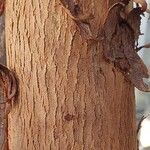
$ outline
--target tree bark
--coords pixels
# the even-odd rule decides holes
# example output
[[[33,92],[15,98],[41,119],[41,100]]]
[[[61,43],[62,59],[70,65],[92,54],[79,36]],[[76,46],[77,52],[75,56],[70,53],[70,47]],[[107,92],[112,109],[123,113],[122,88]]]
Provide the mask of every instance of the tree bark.
[[[7,0],[6,5],[6,36],[7,62],[10,68],[14,69],[18,77],[20,89],[19,97],[12,109],[8,119],[8,141],[10,150],[32,150],[36,149],[41,150],[118,150],[136,150],[136,134],[135,111],[134,88],[124,77],[120,71],[114,67],[113,63],[108,63],[103,57],[103,50],[101,42],[87,41],[81,37],[79,30],[75,23],[67,14],[62,7],[58,0],[45,0],[41,1],[19,0]],[[91,24],[93,27],[93,32],[97,32],[102,25],[111,1],[101,0],[83,0],[79,2],[85,13],[92,12],[94,15],[94,19],[92,19]]]
[[[1,104],[4,103],[5,103],[5,97],[3,91],[3,89],[0,85],[0,149],[4,150],[7,149],[8,144],[7,141],[7,118],[5,116],[5,104]],[[0,15],[0,63],[4,65],[6,65],[6,55],[5,40],[5,17],[4,13]],[[0,3],[0,11],[2,11],[1,8],[2,10],[1,5],[1,0]]]

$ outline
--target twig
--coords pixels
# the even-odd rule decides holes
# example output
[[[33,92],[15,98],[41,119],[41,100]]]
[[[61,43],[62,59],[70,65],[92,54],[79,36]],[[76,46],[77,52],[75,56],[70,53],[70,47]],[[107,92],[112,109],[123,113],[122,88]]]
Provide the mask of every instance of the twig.
[[[137,52],[143,48],[150,48],[150,43],[145,45],[144,45],[136,48],[136,50]]]
[[[145,118],[146,119],[149,115],[149,114],[146,116],[143,115],[140,120],[137,127],[137,134],[138,134],[141,128],[141,125]]]

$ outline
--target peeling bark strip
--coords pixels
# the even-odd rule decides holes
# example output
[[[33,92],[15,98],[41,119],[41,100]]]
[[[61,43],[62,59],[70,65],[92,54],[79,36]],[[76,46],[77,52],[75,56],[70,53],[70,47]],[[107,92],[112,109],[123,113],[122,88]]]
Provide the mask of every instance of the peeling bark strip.
[[[140,7],[134,8],[124,19],[121,14],[125,14],[123,16],[126,16],[125,11],[125,5],[122,3],[118,3],[113,6],[110,9],[107,16],[103,27],[104,37],[103,44],[104,50],[104,54],[107,59],[115,63],[115,64],[123,73],[133,84],[134,86],[140,90],[145,92],[149,91],[148,85],[144,84],[143,78],[149,78],[149,76],[147,68],[141,59],[138,55],[135,48],[135,41],[136,43],[140,34],[140,28],[141,18],[140,16],[143,12]]]

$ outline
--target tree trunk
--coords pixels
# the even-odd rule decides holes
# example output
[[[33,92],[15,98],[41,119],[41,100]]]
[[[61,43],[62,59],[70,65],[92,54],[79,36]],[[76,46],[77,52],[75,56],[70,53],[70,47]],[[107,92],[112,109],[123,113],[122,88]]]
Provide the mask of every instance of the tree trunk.
[[[5,149],[6,149],[8,145],[7,140],[7,117],[5,117],[5,104],[1,104],[4,103],[5,103],[4,92],[3,94],[3,89],[0,85],[0,149],[4,150]],[[0,18],[0,63],[4,65],[6,65],[6,55],[5,40],[5,17],[4,12],[2,15],[1,12],[2,11],[1,4],[1,0],[0,2],[0,15],[1,13]]]
[[[136,150],[136,136],[135,111],[134,88],[124,77],[120,71],[115,68],[113,64],[107,62],[103,57],[103,50],[101,42],[86,41],[81,35],[74,21],[70,18],[62,7],[58,0],[45,0],[41,1],[37,0],[33,1],[27,0],[7,0],[6,7],[6,36],[7,62],[10,68],[14,69],[19,79],[20,93],[15,105],[12,109],[8,119],[8,134],[9,150],[35,150],[33,149],[44,150]],[[93,28],[93,32],[97,32],[102,25],[108,9],[111,2],[104,0],[81,0],[79,4],[86,13],[90,12],[94,13],[94,18],[91,22]]]

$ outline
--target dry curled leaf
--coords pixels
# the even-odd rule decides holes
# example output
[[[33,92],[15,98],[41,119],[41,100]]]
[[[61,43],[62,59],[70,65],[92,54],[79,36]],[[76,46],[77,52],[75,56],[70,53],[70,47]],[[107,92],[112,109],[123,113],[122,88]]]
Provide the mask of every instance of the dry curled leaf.
[[[115,51],[118,51],[118,47],[115,47],[115,42],[110,42],[113,40],[115,41],[116,39],[119,40],[119,37],[118,36],[114,37],[115,32],[116,34],[116,29],[118,25],[119,20],[123,18],[120,17],[120,11],[125,8],[123,7],[126,6],[122,3],[116,3],[118,4],[114,4],[109,10],[103,26],[103,30],[105,39],[103,43],[104,47],[105,47],[105,51],[104,54],[106,58],[112,61],[116,60],[115,59],[114,53],[115,53],[113,49],[112,51],[112,48],[117,50]],[[113,46],[111,45],[112,43],[113,45]]]
[[[79,28],[81,34],[83,38],[88,39],[93,39],[92,30],[91,32],[90,24],[85,22],[83,23],[84,22],[80,22],[76,21],[76,23]]]
[[[73,19],[79,17],[80,14],[82,13],[79,6],[78,5],[74,0],[60,0],[60,1],[62,5],[65,9],[67,13],[68,15],[69,13],[69,16],[73,18]]]
[[[1,64],[0,65],[0,82],[4,92],[6,100],[5,102],[7,105],[6,112],[6,116],[9,112],[11,107],[11,105],[14,101],[18,93],[18,85],[17,80],[13,72],[11,71],[6,67]]]
[[[149,91],[149,89],[147,85],[143,82],[143,78],[147,78],[149,77],[147,68],[141,59],[138,55],[135,49],[135,41],[138,37],[140,33],[140,14],[142,13],[138,7],[134,9],[128,14],[127,19],[122,18],[120,14],[121,11],[124,11],[124,7],[125,6],[120,3],[118,3],[112,7],[110,9],[104,24],[103,30],[104,34],[103,46],[104,48],[104,54],[105,58],[106,58],[114,63],[123,73],[127,79],[131,81],[132,84],[140,90],[143,91]],[[138,12],[138,14],[135,13]]]
[[[147,7],[147,4],[145,0],[133,0],[134,2],[140,4],[141,6],[142,11],[146,11]]]
[[[140,35],[141,35],[140,29],[141,19],[141,14],[143,14],[143,13],[140,7],[136,7],[138,8],[133,8],[129,13],[127,17],[127,21],[128,23],[134,31],[134,35],[136,42],[138,40],[139,36]]]
[[[5,1],[4,0],[0,0],[0,17],[2,15],[4,11],[4,7]]]
[[[78,27],[80,31],[81,35],[84,39],[91,39],[95,38],[93,37],[89,21],[90,20],[94,18],[92,14],[84,14],[82,10],[80,8],[78,4],[78,3],[73,0],[60,0],[61,3],[68,15],[74,20]]]

